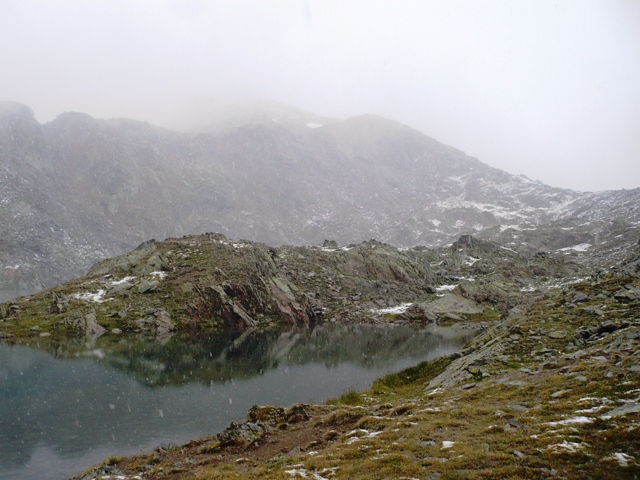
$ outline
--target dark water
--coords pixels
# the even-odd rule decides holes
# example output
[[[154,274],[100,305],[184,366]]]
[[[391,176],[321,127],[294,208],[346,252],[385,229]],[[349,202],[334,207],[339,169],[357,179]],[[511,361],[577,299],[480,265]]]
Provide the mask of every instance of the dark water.
[[[470,336],[469,332],[401,327],[340,326],[326,325],[310,331],[292,332],[249,332],[237,337],[230,333],[204,337],[174,337],[156,340],[124,339],[113,335],[104,337],[91,344],[75,341],[41,344],[39,349],[0,344],[0,479],[60,479],[72,476],[109,456],[135,453],[169,443],[179,444],[200,436],[220,432],[232,421],[241,421],[253,404],[289,405],[299,402],[322,402],[352,389],[366,389],[380,376],[457,350]]]

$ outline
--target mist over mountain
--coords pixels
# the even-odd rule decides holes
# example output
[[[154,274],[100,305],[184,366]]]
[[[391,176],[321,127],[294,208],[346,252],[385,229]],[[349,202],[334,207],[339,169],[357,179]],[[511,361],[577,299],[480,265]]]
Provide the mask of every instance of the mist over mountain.
[[[342,120],[329,119],[281,105],[267,104],[237,112],[228,120],[200,121],[201,127],[184,133],[128,119],[97,120],[83,113],[64,113],[50,123],[38,124],[29,107],[15,103],[0,102],[0,289],[41,289],[85,272],[97,260],[123,253],[147,239],[211,232],[273,244],[317,245],[327,238],[344,245],[374,238],[398,246],[445,245],[466,232],[519,247],[524,241],[543,250],[563,250],[568,254],[599,250],[603,265],[617,251],[615,239],[637,234],[640,223],[640,190],[585,193],[552,187],[490,167],[403,124],[369,114]]]

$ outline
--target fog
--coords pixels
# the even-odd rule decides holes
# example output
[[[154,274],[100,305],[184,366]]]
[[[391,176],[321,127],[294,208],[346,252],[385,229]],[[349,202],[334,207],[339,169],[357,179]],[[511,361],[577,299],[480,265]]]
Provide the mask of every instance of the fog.
[[[207,117],[208,110],[238,98],[268,98],[330,117],[342,118],[365,113],[379,114],[407,124],[490,165],[554,185],[583,191],[640,187],[640,3],[629,0],[542,2],[472,1],[425,2],[361,1],[137,1],[62,1],[0,0],[0,98],[29,104],[40,122],[50,121],[63,111],[81,111],[98,118],[129,117],[173,128],[186,128]]]

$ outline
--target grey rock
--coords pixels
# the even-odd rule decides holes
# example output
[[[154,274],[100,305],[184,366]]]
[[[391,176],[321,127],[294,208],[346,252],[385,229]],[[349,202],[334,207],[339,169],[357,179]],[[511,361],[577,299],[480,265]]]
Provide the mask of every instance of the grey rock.
[[[553,331],[548,333],[547,336],[554,339],[562,339],[566,338],[567,335],[565,331],[561,331],[560,330],[556,331]]]
[[[100,336],[104,334],[107,330],[97,322],[97,317],[95,311],[92,311],[76,319],[72,324],[75,329],[82,335],[89,338],[95,338]]]
[[[446,295],[424,305],[424,308],[436,313],[448,313],[471,314],[476,314],[481,313],[485,310],[476,302],[455,294],[446,294]]]
[[[589,298],[587,295],[582,292],[577,292],[571,296],[569,302],[574,304],[587,301]]]
[[[522,412],[528,411],[528,407],[526,407],[521,405],[517,405],[513,404],[515,405],[508,405],[508,408],[515,411]]]
[[[625,320],[615,319],[617,320],[608,320],[603,322],[598,325],[596,332],[598,334],[611,333],[617,330],[625,328],[629,326],[629,322]]]
[[[92,469],[89,472],[82,476],[74,477],[74,480],[95,480],[105,478],[124,478],[123,472],[119,469],[113,466],[106,465],[102,465]]]
[[[624,288],[619,290],[614,293],[614,298],[618,301],[627,303],[635,300],[640,299],[640,293],[637,289],[633,288]]]
[[[640,403],[630,403],[613,409],[605,413],[601,418],[614,418],[620,416],[622,416],[633,413],[640,413]]]
[[[605,357],[603,356],[593,356],[589,359],[602,363],[606,363],[610,361]]]
[[[518,429],[524,428],[524,424],[514,419],[511,419],[507,421],[506,425]]]
[[[126,291],[132,288],[133,284],[127,281],[120,283],[111,287],[107,290],[107,294],[118,294]]]
[[[156,334],[161,335],[174,331],[176,327],[175,323],[171,319],[170,314],[164,310],[158,310],[155,314],[155,321],[153,324]]]
[[[436,446],[436,441],[432,440],[423,440],[419,442],[419,445],[423,447],[429,447]]]
[[[142,280],[138,286],[138,293],[143,294],[148,293],[152,293],[157,291],[159,286],[159,282],[155,280]]]
[[[146,316],[136,320],[135,323],[140,330],[148,330],[152,333],[159,336],[167,334],[175,330],[177,325],[172,321],[169,313],[164,310],[154,310],[153,312]]]

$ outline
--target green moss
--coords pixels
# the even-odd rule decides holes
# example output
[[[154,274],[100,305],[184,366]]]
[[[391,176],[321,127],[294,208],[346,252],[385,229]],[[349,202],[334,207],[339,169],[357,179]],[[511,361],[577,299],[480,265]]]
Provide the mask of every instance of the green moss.
[[[363,399],[362,395],[354,390],[350,390],[336,399],[330,399],[325,402],[329,405],[359,405],[363,403]]]
[[[434,378],[445,370],[452,361],[450,357],[441,357],[431,361],[426,361],[397,373],[393,373],[385,376],[375,381],[372,388],[374,393],[382,391],[389,388],[395,388],[419,381],[425,382]]]

